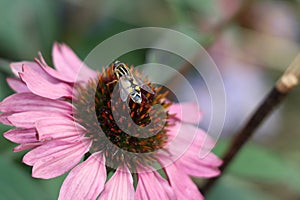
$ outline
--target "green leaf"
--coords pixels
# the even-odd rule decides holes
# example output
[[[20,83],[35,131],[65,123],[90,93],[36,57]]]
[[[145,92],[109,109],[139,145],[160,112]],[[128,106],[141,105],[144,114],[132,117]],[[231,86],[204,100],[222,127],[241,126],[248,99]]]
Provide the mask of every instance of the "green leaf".
[[[0,0],[0,34],[1,50],[9,56],[14,55],[13,58],[31,58],[36,54],[38,50],[44,49],[49,46],[50,48],[50,43],[52,43],[55,38],[56,33],[58,29],[57,28],[58,15],[54,13],[56,12],[55,6],[57,1],[37,0],[16,0],[12,1],[8,0]]]
[[[11,90],[8,86],[6,82],[6,76],[0,73],[0,83],[1,87],[0,92],[0,101],[1,101],[13,92]]]
[[[289,162],[280,157],[276,153],[261,146],[250,143],[245,146],[234,159],[228,168],[228,173],[233,174],[240,177],[243,177],[257,181],[268,183],[281,183],[289,185],[289,187],[295,190],[300,194],[300,170],[295,167]],[[224,141],[219,141],[216,148],[215,147],[214,152],[219,155],[228,147],[228,143]]]
[[[249,177],[253,177],[257,179],[261,179],[265,181],[272,181],[276,180],[280,181],[285,179],[286,175],[285,164],[283,160],[270,151],[257,145],[246,145],[239,153],[236,157],[232,163],[229,168],[229,172],[231,172],[235,174]],[[224,148],[224,144],[221,143],[217,148]]]
[[[36,180],[32,178],[31,177],[25,170],[16,166],[11,162],[7,161],[9,159],[6,159],[2,157],[2,159],[0,159],[0,169],[1,173],[0,184],[0,199],[7,200],[34,200],[49,199],[48,197],[41,186],[41,185],[37,184]]]
[[[12,146],[12,143],[11,143],[4,138],[3,138],[2,134],[7,131],[12,127],[5,125],[4,125],[0,123],[0,153],[1,153]],[[12,91],[9,88],[6,82],[6,77],[5,75],[0,73],[0,84],[1,88],[0,91],[0,102],[9,95],[10,95]]]
[[[53,199],[58,199],[60,189],[63,182],[67,175],[68,174],[64,174],[64,175],[51,179],[47,180],[41,179],[43,180],[38,180],[39,182],[43,187],[46,191],[48,195],[48,198],[52,200]]]
[[[8,151],[12,151],[11,149],[13,148],[13,144],[14,143],[10,142],[3,137],[3,133],[9,130],[11,127],[1,124],[0,125],[0,153],[2,154],[4,152]]]
[[[224,176],[215,186],[212,190],[211,189],[206,197],[206,200],[255,200],[276,200],[276,198],[268,195],[259,190],[260,189],[252,185],[244,182],[238,179],[231,176]]]
[[[2,72],[6,74],[13,75],[13,74],[10,68],[10,61],[0,58],[0,72]]]

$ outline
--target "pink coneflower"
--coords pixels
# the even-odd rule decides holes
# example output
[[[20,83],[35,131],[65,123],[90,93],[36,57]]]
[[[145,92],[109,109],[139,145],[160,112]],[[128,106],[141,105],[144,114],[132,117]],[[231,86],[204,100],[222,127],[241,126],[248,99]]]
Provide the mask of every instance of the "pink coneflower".
[[[112,105],[111,96],[118,81],[113,71],[113,64],[99,72],[89,69],[74,53],[70,48],[63,44],[55,44],[53,50],[53,60],[55,69],[48,66],[40,54],[38,59],[33,62],[22,62],[12,63],[11,67],[16,77],[7,79],[8,83],[17,93],[6,98],[0,105],[0,122],[17,128],[4,133],[4,137],[11,141],[20,144],[13,151],[31,150],[23,157],[23,162],[33,167],[32,172],[32,177],[47,179],[53,178],[70,171],[60,190],[59,199],[108,199],[112,200],[129,199],[204,199],[196,186],[191,180],[190,176],[206,178],[216,176],[220,173],[217,168],[221,164],[221,160],[211,153],[201,160],[198,155],[207,134],[193,125],[199,122],[201,115],[195,104],[180,104],[172,103],[166,99],[167,93],[163,93],[161,87],[156,87],[146,81],[148,86],[153,90],[154,94],[142,90],[142,97],[143,101],[139,104],[134,102],[129,98],[129,105],[118,97]],[[119,113],[129,108],[130,122]],[[148,125],[159,122],[164,124],[163,128]],[[158,104],[163,108],[156,111],[152,107]],[[125,127],[119,128],[118,123],[124,124],[125,120]],[[125,130],[132,130],[128,135]],[[139,128],[131,129],[134,125]],[[181,115],[188,112],[190,115]],[[152,132],[156,133],[147,137]]]

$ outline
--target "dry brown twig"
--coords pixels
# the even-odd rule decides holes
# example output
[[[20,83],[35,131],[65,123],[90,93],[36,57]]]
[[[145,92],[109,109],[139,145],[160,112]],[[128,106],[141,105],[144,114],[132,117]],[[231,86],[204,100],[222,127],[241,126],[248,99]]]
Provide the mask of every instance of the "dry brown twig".
[[[209,191],[222,176],[224,172],[234,158],[243,146],[250,138],[254,133],[255,131],[262,123],[272,111],[276,109],[291,90],[297,86],[299,82],[300,74],[300,52],[284,73],[279,79],[272,90],[267,96],[247,122],[240,130],[233,139],[230,145],[225,153],[223,157],[223,163],[220,168],[221,174],[219,177],[216,177],[209,180],[203,186],[201,191],[205,194]]]

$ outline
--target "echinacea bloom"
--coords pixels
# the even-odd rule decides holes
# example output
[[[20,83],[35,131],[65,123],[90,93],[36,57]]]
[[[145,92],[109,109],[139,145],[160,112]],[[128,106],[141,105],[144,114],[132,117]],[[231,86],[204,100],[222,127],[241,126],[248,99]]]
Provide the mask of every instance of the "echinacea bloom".
[[[200,159],[198,155],[204,141],[207,136],[205,132],[195,126],[199,122],[201,115],[196,104],[176,104],[166,100],[167,93],[162,93],[162,87],[157,87],[144,80],[154,92],[154,95],[142,90],[142,104],[136,104],[129,98],[129,103],[123,102],[119,96],[112,105],[111,96],[118,81],[113,71],[113,65],[109,66],[100,73],[88,68],[74,53],[69,47],[63,44],[55,44],[53,48],[53,61],[55,69],[48,66],[40,54],[38,59],[33,62],[28,61],[12,63],[11,68],[16,77],[7,79],[9,86],[17,92],[3,100],[0,105],[0,121],[5,124],[17,127],[3,134],[10,141],[20,144],[13,151],[30,150],[23,158],[24,163],[33,167],[32,172],[32,177],[47,179],[53,178],[70,171],[61,188],[58,198],[63,200],[72,199],[80,200],[105,199],[115,200],[126,199],[181,199],[204,199],[196,186],[189,176],[205,178],[213,177],[218,175],[221,162],[213,153],[209,153],[205,158]],[[120,114],[129,107],[130,120]],[[158,110],[151,109],[157,103],[163,108]],[[155,126],[159,121],[163,121],[164,127]],[[182,115],[182,110],[190,115]],[[117,125],[121,123],[122,129]],[[132,130],[129,135],[127,130]],[[150,137],[145,137],[153,132]]]

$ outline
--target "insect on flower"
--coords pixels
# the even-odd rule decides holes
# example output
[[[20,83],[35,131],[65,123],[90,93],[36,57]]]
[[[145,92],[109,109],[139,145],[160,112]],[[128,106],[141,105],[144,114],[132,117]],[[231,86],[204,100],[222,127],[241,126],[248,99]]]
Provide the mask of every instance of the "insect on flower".
[[[217,176],[221,172],[217,169],[223,162],[211,152],[204,158],[200,158],[198,154],[205,138],[209,137],[206,133],[195,125],[200,121],[202,114],[195,103],[173,103],[167,99],[167,92],[161,93],[162,86],[150,89],[141,81],[132,75],[140,76],[137,71],[130,72],[125,64],[116,62],[104,69],[102,73],[91,69],[81,61],[67,45],[55,43],[53,49],[53,57],[55,69],[48,66],[41,55],[35,62],[25,61],[12,63],[11,67],[16,77],[7,79],[9,84],[17,93],[10,96],[0,102],[0,123],[17,127],[4,133],[4,137],[13,142],[19,144],[13,151],[29,150],[23,158],[23,162],[33,167],[32,176],[36,178],[49,179],[60,176],[70,171],[61,187],[58,200],[85,200],[108,199],[112,200],[127,199],[134,200],[153,199],[205,199],[202,195],[190,177],[208,178]],[[113,82],[119,84],[125,100],[135,89],[141,103],[141,93],[147,97],[140,105],[128,104],[132,115],[133,122],[124,125],[124,130],[131,130],[129,135],[119,127],[116,120],[121,121],[123,116],[117,112],[117,117],[113,116],[113,110],[110,101],[114,91],[113,87],[106,86]],[[152,109],[156,119],[146,115],[152,107],[158,104],[164,109]],[[135,122],[142,127],[149,125],[141,134],[139,129],[129,129]],[[155,123],[155,119],[167,120],[162,128]],[[127,111],[126,107],[122,106],[119,111]],[[117,104],[121,103],[122,99],[118,97]],[[154,134],[150,137],[139,137],[145,135]],[[146,95],[140,90],[145,88]],[[167,118],[161,118],[163,112]],[[149,95],[153,90],[156,95]],[[82,69],[85,73],[78,75]],[[159,173],[157,166],[162,167]]]
[[[120,94],[121,99],[125,102],[127,100],[128,96],[136,103],[141,104],[142,101],[141,88],[146,91],[152,94],[154,94],[153,90],[145,83],[133,74],[130,71],[127,65],[119,61],[115,61],[114,64],[114,68],[113,68],[115,75],[116,75],[119,82]]]

